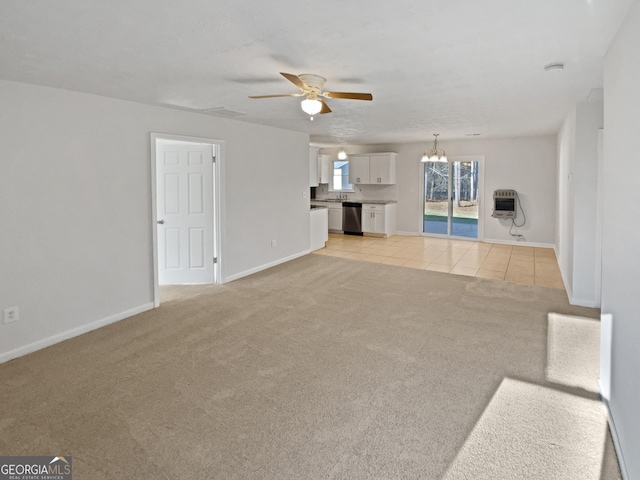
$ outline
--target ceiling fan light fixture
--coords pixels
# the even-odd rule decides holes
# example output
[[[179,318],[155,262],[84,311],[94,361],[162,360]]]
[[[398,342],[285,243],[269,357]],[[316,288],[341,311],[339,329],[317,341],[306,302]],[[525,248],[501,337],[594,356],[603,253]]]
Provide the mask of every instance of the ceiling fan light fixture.
[[[337,156],[339,160],[346,160],[347,158],[347,154],[343,148],[341,148]]]
[[[371,101],[374,97],[369,93],[323,91],[325,82],[325,78],[314,74],[306,74],[296,75],[283,72],[279,73],[297,87],[301,93],[278,94],[251,96],[248,98],[257,99],[284,97],[306,97],[301,103],[302,110],[310,116],[312,122],[315,114],[327,114],[332,112],[331,108],[322,100],[318,97],[343,99],[362,100]]]
[[[301,102],[301,107],[304,112],[312,116],[318,114],[322,109],[322,102],[317,99],[306,99]]]

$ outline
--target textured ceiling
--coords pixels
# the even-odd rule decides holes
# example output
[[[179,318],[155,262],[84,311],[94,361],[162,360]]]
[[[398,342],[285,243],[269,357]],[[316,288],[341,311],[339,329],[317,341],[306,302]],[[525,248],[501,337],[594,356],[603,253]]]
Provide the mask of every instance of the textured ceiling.
[[[313,142],[324,145],[408,142],[430,140],[432,133],[442,133],[441,139],[460,138],[476,132],[488,136],[513,136],[555,133],[572,104],[586,100],[592,89],[602,88],[602,58],[633,0],[542,0],[532,1],[496,0],[398,0],[390,2],[340,1],[307,2],[276,0],[271,2],[215,0],[108,0],[22,1],[0,0],[0,77],[4,79],[37,84],[176,108],[200,110],[220,108],[245,114],[235,119],[310,133]],[[299,109],[300,98],[251,99],[247,96],[299,92],[277,72],[314,73],[326,77],[326,90],[372,92],[373,102],[327,99],[333,113],[316,117],[313,122]],[[543,66],[552,62],[565,62],[564,72],[545,72]]]

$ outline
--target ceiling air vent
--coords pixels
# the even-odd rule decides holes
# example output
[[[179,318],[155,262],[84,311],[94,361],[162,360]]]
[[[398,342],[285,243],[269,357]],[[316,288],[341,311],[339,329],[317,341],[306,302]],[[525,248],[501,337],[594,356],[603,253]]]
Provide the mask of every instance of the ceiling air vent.
[[[210,114],[223,117],[229,118],[233,118],[247,115],[246,113],[230,110],[223,107],[216,107],[213,108],[201,110],[202,113]]]

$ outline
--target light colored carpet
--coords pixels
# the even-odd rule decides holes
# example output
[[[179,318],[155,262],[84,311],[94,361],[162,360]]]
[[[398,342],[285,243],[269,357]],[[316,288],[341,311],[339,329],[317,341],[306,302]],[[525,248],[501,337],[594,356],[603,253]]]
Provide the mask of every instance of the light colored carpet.
[[[605,416],[600,402],[532,384],[505,378],[501,385],[456,459],[445,476],[444,480],[490,480],[510,478],[599,480],[607,428]]]
[[[547,316],[549,312],[597,318],[598,311],[568,305],[564,291],[315,255],[309,255],[223,286],[172,287],[164,290],[161,307],[0,366],[0,454],[72,454],[75,478],[110,479],[439,479],[453,462],[505,377],[546,386],[595,401],[594,394],[547,381]],[[605,438],[601,479],[619,478],[609,436]]]
[[[551,382],[570,386],[597,393],[600,363],[600,322],[592,319],[552,313],[549,315],[547,357],[547,379]]]

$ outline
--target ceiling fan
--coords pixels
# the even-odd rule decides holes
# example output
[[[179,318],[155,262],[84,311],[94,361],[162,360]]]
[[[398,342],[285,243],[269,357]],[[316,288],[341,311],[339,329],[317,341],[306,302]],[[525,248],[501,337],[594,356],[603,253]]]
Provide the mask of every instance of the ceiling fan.
[[[362,100],[372,101],[372,94],[368,93],[336,92],[322,92],[326,80],[325,78],[314,74],[305,74],[297,75],[280,72],[280,74],[300,89],[302,93],[249,96],[249,98],[258,99],[264,98],[287,97],[291,96],[296,97],[306,97],[301,103],[301,107],[304,112],[310,115],[312,121],[314,115],[330,113],[332,111],[321,97]]]

